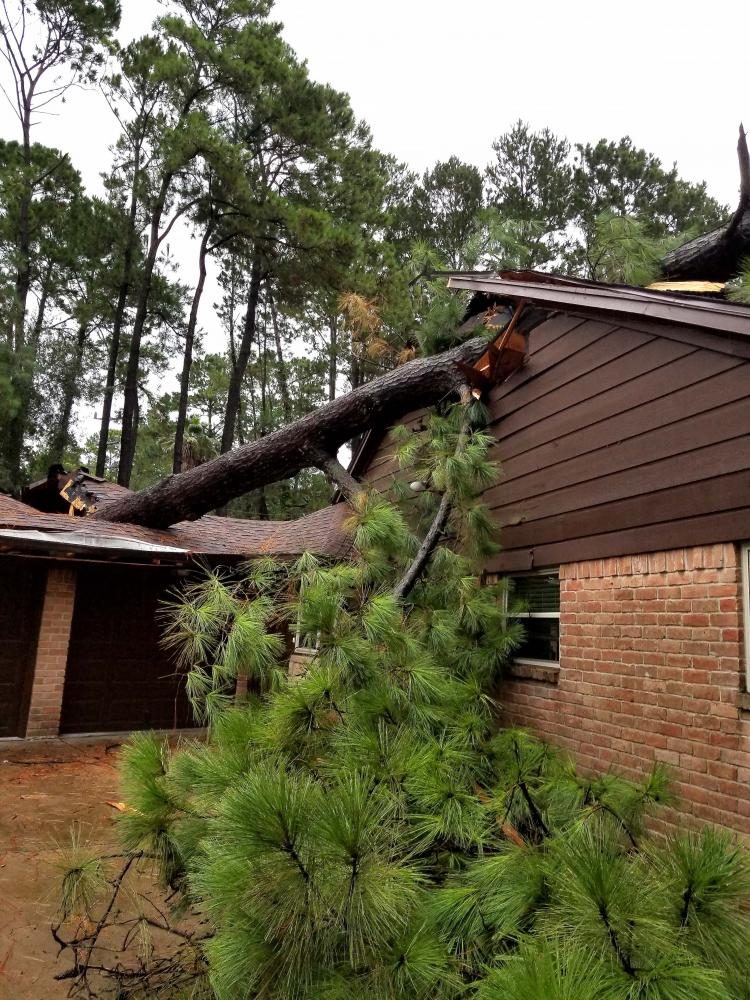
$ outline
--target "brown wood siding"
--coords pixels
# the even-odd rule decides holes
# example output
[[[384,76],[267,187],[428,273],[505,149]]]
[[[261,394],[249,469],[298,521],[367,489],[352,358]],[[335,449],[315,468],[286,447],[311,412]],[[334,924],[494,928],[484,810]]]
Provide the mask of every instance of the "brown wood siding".
[[[0,737],[24,736],[33,672],[39,623],[44,594],[46,571],[44,565],[35,560],[1,557],[0,562]]]
[[[559,314],[531,332],[527,365],[491,392],[490,428],[496,440],[491,457],[501,465],[501,478],[483,496],[501,530],[502,552],[487,565],[490,572],[556,565],[577,560],[750,538],[750,346],[716,335],[653,323],[614,326],[609,322]],[[363,477],[384,492],[399,475],[389,434],[381,443]]]
[[[63,701],[61,733],[110,732],[155,728],[185,727],[194,724],[184,691],[184,678],[176,674],[176,666],[160,646],[160,630],[156,620],[158,604],[174,581],[170,573],[157,568],[81,566],[78,570],[76,601],[71,633]]]

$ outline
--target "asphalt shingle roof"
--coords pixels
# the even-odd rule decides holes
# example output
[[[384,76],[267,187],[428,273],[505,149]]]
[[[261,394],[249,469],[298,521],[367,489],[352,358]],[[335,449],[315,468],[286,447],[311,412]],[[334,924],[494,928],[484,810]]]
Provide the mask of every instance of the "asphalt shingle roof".
[[[350,549],[351,539],[343,524],[352,513],[346,504],[336,504],[293,521],[262,521],[220,517],[208,515],[194,521],[181,522],[167,529],[154,529],[133,525],[100,521],[91,516],[81,517],[42,513],[9,497],[0,495],[0,549],[19,550],[23,548],[23,532],[32,532],[38,549],[40,531],[56,548],[68,538],[84,540],[91,549],[116,547],[121,553],[128,553],[130,541],[135,552],[140,544],[175,550],[175,555],[251,557],[260,555],[293,556],[308,551],[320,556],[343,558]],[[124,487],[99,482],[90,484],[101,505],[124,491]],[[13,536],[3,535],[4,530],[13,532]]]

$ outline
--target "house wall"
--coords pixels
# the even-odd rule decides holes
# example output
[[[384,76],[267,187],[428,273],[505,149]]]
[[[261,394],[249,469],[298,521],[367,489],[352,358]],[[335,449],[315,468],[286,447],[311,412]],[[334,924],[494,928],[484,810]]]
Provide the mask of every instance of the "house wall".
[[[665,829],[709,821],[750,836],[750,712],[743,710],[742,606],[738,548],[733,543],[674,549],[627,557],[579,561],[561,566],[561,650],[558,682],[508,677],[499,694],[504,722],[526,726],[572,753],[583,770],[600,771],[611,767],[633,778],[641,777],[659,760],[668,766],[680,804],[659,814],[655,826]],[[555,675],[546,668],[536,676]]]
[[[531,331],[526,365],[489,393],[490,431],[496,440],[490,455],[502,467],[498,481],[482,496],[500,530],[501,551],[486,567],[499,572],[554,566],[574,561],[750,538],[750,342],[673,324],[603,320],[559,313]],[[392,436],[388,434],[357,470],[378,489],[385,492],[398,474]],[[424,410],[409,415],[404,422],[417,428],[424,419]]]

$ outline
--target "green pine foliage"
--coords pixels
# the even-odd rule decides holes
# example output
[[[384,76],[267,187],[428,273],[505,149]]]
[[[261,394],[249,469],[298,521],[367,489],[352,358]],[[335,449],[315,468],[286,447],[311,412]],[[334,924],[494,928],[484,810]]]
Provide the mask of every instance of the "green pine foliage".
[[[351,997],[496,1000],[748,1000],[745,970],[750,949],[750,922],[742,908],[750,896],[748,857],[724,834],[709,829],[655,843],[644,831],[648,812],[671,801],[667,777],[659,767],[639,785],[612,774],[581,776],[566,757],[522,730],[497,728],[503,666],[519,637],[519,627],[508,618],[502,585],[481,586],[466,529],[479,487],[489,473],[486,435],[468,430],[463,450],[455,444],[466,414],[447,413],[400,446],[426,486],[423,519],[448,487],[456,500],[448,545],[441,545],[405,605],[393,598],[393,588],[418,545],[408,517],[373,493],[356,503],[351,519],[353,558],[334,566],[305,555],[294,567],[263,560],[232,576],[209,572],[166,610],[166,640],[189,669],[191,694],[209,722],[209,737],[171,750],[155,736],[138,736],[124,752],[126,810],[121,817],[124,847],[156,855],[164,877],[211,922],[213,933],[205,943],[211,989],[217,1000],[342,1000]],[[282,674],[284,621],[317,650],[306,676],[292,680]],[[251,693],[246,704],[230,704],[230,686],[244,673]]]
[[[750,304],[750,260],[745,260],[738,276],[730,285],[728,296],[730,300],[745,305]]]

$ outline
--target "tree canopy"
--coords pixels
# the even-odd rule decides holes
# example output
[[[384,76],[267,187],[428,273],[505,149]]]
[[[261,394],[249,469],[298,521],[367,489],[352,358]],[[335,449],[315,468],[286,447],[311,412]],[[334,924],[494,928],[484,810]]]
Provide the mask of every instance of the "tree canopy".
[[[692,184],[628,138],[580,144],[519,121],[491,144],[493,158],[484,170],[453,155],[418,175],[379,150],[346,95],[316,81],[285,41],[267,0],[168,0],[149,33],[120,46],[115,40],[121,10],[115,0],[1,0],[1,47],[19,132],[3,138],[0,178],[2,286],[0,290],[0,487],[17,492],[53,462],[88,465],[126,485],[141,486],[268,435],[292,419],[412,358],[446,348],[463,304],[431,276],[446,268],[535,267],[604,280],[649,281],[669,247],[722,222],[726,214],[701,184]],[[120,129],[100,192],[87,192],[69,155],[44,145],[43,107],[63,100],[69,87],[97,84]],[[233,501],[233,512],[263,517],[297,514],[325,500],[325,484],[308,471]]]

